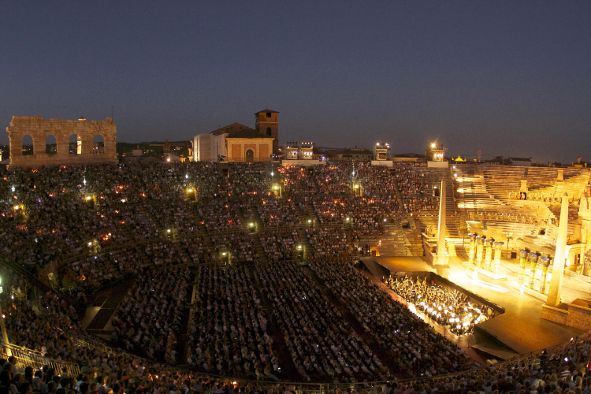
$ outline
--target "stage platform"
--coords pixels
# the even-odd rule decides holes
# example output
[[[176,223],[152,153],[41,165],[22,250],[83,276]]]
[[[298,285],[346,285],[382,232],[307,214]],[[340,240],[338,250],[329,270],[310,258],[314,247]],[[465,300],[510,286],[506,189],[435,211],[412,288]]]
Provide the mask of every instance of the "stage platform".
[[[507,359],[513,351],[516,355],[536,351],[566,342],[572,337],[579,335],[582,331],[545,320],[541,318],[541,309],[544,302],[542,297],[522,292],[512,282],[514,277],[510,274],[515,268],[511,262],[503,262],[502,267],[507,277],[498,279],[475,272],[471,265],[458,258],[451,258],[449,267],[433,267],[420,257],[373,257],[362,259],[370,271],[381,278],[384,274],[377,265],[394,272],[408,272],[431,271],[505,309],[504,313],[479,325],[471,341],[474,348],[483,351],[488,348],[488,353],[498,357],[502,354]],[[566,276],[564,284],[563,300],[569,302],[571,297],[591,293],[591,284]]]

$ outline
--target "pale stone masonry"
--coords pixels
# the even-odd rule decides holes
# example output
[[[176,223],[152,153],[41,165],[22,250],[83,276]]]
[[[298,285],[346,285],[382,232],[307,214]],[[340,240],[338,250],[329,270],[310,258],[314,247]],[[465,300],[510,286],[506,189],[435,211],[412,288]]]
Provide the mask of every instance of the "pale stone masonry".
[[[35,167],[52,165],[104,163],[117,161],[116,146],[116,126],[112,118],[106,118],[102,120],[89,120],[82,118],[75,120],[48,119],[38,116],[13,116],[6,130],[9,138],[10,160],[10,166],[25,167]],[[28,135],[32,141],[32,150],[27,139]]]
[[[561,296],[560,296],[564,274],[565,258],[565,252],[567,243],[568,223],[568,197],[565,193],[562,198],[558,234],[556,244],[551,281],[550,286],[549,294],[546,301],[547,305],[557,307],[561,302]]]
[[[435,261],[435,265],[448,265],[449,255],[447,250],[445,237],[447,232],[446,221],[446,185],[445,180],[442,180],[440,184],[440,199],[439,212],[437,234],[437,257]]]

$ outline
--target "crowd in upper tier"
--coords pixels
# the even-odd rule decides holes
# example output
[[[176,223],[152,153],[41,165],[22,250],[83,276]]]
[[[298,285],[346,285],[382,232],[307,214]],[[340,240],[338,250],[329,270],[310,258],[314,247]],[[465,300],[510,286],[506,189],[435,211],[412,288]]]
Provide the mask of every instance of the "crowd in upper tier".
[[[425,169],[417,165],[401,165],[391,169],[348,163],[330,164],[310,169],[295,167],[276,167],[270,164],[234,165],[218,165],[209,163],[167,164],[146,161],[83,167],[57,167],[28,170],[16,169],[0,172],[0,235],[6,240],[0,248],[0,255],[22,264],[42,266],[73,255],[129,242],[168,236],[182,238],[188,233],[211,235],[224,232],[219,240],[228,248],[237,247],[235,254],[245,253],[244,259],[254,260],[256,252],[233,242],[230,232],[246,232],[250,224],[256,230],[299,225],[348,227],[356,236],[381,234],[387,223],[398,223],[409,214],[427,213],[437,204],[432,188],[437,179],[424,176]]]

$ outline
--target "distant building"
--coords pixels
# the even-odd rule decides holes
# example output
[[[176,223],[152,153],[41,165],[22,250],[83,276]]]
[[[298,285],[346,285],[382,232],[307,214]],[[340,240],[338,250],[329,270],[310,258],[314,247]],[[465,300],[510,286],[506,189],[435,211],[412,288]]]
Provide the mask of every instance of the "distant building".
[[[309,166],[325,164],[324,162],[318,159],[318,155],[314,156],[314,146],[312,142],[289,142],[284,148],[285,156],[282,161],[282,165],[287,166],[291,165],[302,166]]]
[[[313,142],[289,142],[285,147],[285,159],[290,160],[309,160],[313,159]]]
[[[194,161],[252,162],[270,161],[277,144],[278,132],[278,112],[267,109],[255,113],[255,130],[240,123],[235,122],[212,131],[206,134],[201,134],[194,137],[192,153]]]

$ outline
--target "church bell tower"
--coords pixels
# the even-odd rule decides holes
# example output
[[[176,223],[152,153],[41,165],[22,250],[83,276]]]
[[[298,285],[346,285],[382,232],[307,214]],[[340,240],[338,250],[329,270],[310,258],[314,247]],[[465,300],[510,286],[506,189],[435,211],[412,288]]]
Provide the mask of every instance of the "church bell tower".
[[[278,116],[279,112],[269,109],[264,109],[255,113],[255,127],[258,132],[266,137],[270,137],[274,138],[273,143],[273,150],[274,154],[277,150],[278,144]]]

